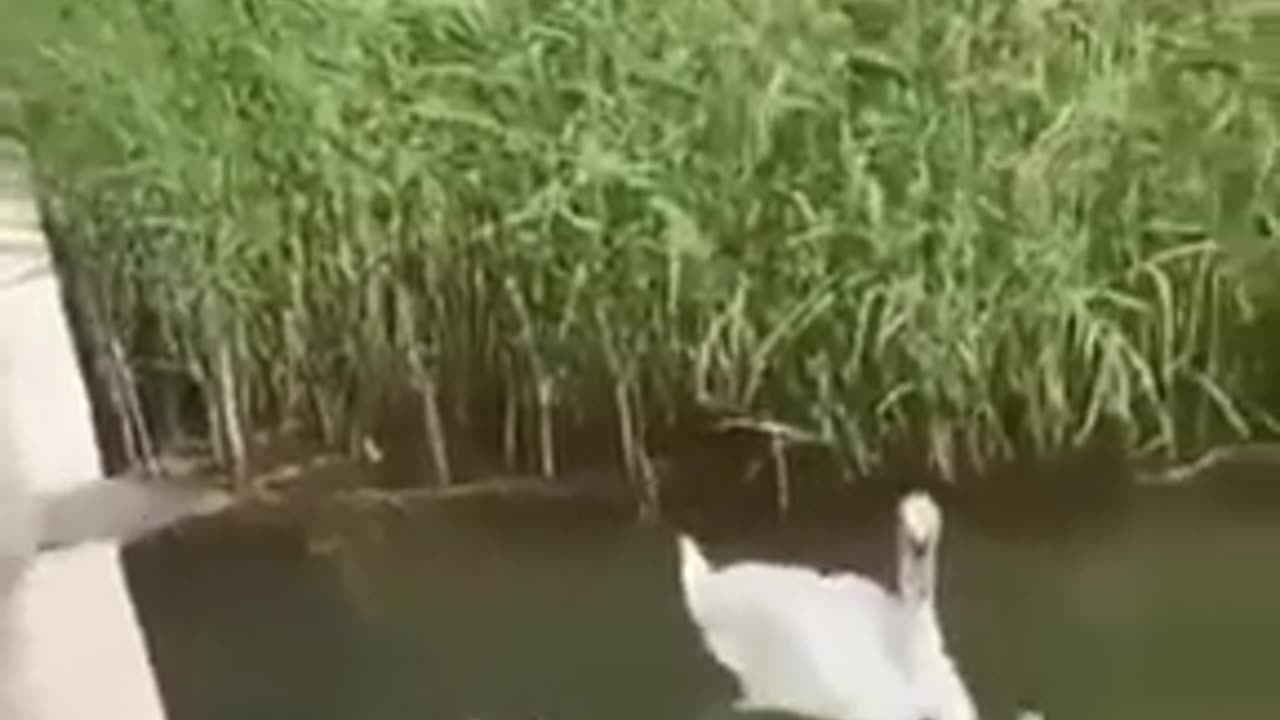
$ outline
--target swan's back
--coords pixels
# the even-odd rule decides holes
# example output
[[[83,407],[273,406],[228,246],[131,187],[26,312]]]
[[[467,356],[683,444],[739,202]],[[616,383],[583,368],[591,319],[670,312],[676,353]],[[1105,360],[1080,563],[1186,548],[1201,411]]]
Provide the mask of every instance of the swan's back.
[[[686,604],[710,653],[739,678],[744,709],[783,710],[819,717],[847,720],[916,720],[907,678],[900,663],[896,640],[902,621],[898,604],[875,584],[848,573],[826,578],[807,568],[745,562],[714,570],[691,538],[679,538],[682,583]]]

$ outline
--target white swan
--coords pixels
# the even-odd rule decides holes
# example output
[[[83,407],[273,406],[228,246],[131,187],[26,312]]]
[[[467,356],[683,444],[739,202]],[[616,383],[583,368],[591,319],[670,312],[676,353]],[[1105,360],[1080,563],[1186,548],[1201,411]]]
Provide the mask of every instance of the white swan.
[[[831,720],[974,720],[977,712],[946,651],[934,608],[937,546],[941,530],[941,515],[929,495],[914,492],[899,503],[897,534],[899,593],[891,593],[869,580],[852,573],[823,576],[808,568],[745,561],[714,570],[691,537],[680,535],[681,579],[687,608],[700,630],[706,647],[717,660],[738,677],[741,693],[737,709],[782,711]]]

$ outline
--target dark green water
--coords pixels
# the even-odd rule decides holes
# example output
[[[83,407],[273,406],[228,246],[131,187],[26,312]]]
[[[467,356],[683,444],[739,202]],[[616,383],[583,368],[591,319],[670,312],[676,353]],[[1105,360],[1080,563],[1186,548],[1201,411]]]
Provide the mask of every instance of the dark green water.
[[[299,544],[265,534],[237,533],[234,538],[181,535],[150,542],[130,552],[131,575],[174,720],[643,720],[723,718],[732,683],[703,654],[676,595],[674,547],[668,534],[610,530],[501,529],[438,516],[405,521],[381,543],[367,543],[348,564],[309,554]],[[1017,699],[1028,698],[1054,720],[1280,718],[1280,684],[1271,647],[1280,633],[1280,509],[1233,510],[1201,503],[1144,502],[1118,519],[1050,537],[997,536],[952,521],[945,543],[941,613],[954,651],[987,719],[1010,718]]]

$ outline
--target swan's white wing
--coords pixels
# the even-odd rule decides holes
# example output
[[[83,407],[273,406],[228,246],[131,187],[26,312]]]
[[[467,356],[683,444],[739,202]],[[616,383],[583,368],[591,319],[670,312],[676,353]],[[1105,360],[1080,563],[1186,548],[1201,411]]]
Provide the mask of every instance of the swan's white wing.
[[[847,710],[843,717],[872,720],[919,720],[925,717],[922,698],[913,692],[905,647],[906,617],[897,598],[886,593],[877,585],[857,575],[843,574],[825,578],[821,598],[825,611],[811,616],[822,621],[821,634],[813,632],[812,651],[821,658],[818,663],[821,667],[840,670],[841,706]]]
[[[967,687],[960,675],[953,661],[942,646],[938,644],[930,652],[917,659],[916,673],[918,694],[925,699],[931,716],[944,720],[976,720],[977,712]]]
[[[699,626],[706,647],[718,661],[737,676],[742,695],[742,709],[785,710],[828,717],[837,689],[826,683],[824,669],[816,666],[808,625],[817,610],[802,571],[743,563],[712,573],[687,589],[691,614]]]
[[[875,618],[874,627],[867,631],[898,671],[905,674],[912,657],[909,646],[911,635],[909,623],[910,619],[898,597],[887,592],[878,585],[860,576],[850,573],[841,573],[822,578],[828,597],[838,606],[863,616]]]
[[[850,574],[827,579],[808,569],[745,562],[705,576],[686,591],[691,611],[713,656],[737,675],[743,690],[743,706],[755,709],[785,710],[813,716],[846,720],[919,720],[905,676],[890,648],[898,619],[895,602],[875,585]]]

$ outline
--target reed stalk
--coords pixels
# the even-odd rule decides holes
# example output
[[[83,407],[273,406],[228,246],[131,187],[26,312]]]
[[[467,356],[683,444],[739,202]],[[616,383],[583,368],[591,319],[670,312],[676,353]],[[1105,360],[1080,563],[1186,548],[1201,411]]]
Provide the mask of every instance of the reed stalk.
[[[222,453],[240,463],[246,429],[304,418],[327,443],[367,436],[364,387],[394,387],[418,348],[433,347],[432,392],[423,394],[433,464],[441,481],[463,479],[446,461],[444,431],[471,433],[504,463],[552,476],[574,462],[560,442],[565,422],[610,407],[631,482],[648,458],[641,429],[661,427],[687,405],[711,402],[817,429],[852,477],[866,474],[895,442],[913,441],[939,474],[1081,446],[1116,433],[1131,452],[1181,456],[1215,443],[1269,431],[1279,402],[1274,361],[1276,238],[1277,63],[1257,8],[1236,3],[987,3],[941,0],[928,6],[872,0],[487,0],[357,3],[350,0],[48,0],[25,18],[3,57],[18,89],[58,238],[112,283],[111,322],[155,316],[155,328],[120,338],[131,366],[189,368]],[[636,493],[653,504],[657,485],[651,478]]]

